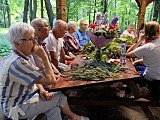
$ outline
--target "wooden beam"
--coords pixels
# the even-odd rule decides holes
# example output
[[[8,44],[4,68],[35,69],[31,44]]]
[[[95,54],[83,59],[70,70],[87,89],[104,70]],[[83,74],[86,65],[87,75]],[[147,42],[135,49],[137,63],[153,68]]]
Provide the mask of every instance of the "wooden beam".
[[[141,26],[144,22],[145,14],[146,8],[148,4],[148,0],[139,0],[140,2],[139,10],[138,17],[138,21],[137,32],[138,32]]]
[[[140,1],[142,0],[136,0],[136,1],[138,5],[139,8],[140,6]]]
[[[149,4],[153,1],[155,0],[136,0],[137,3],[139,7],[138,20],[137,32],[138,32],[142,24],[143,23],[144,23],[145,14],[146,10],[146,8],[148,5]]]
[[[148,0],[148,4],[149,4],[155,0]]]
[[[62,19],[60,20],[66,21],[66,0],[56,0],[56,11],[57,19]]]
[[[139,8],[140,6],[141,8],[141,4],[143,0],[135,0],[137,3]],[[149,4],[155,0],[147,0],[147,7],[148,5]]]

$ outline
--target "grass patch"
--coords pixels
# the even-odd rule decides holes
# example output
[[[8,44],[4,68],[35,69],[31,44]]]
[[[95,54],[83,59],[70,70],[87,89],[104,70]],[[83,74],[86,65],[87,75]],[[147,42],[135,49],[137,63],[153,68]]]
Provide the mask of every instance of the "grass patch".
[[[11,50],[11,46],[7,38],[7,36],[8,28],[0,28],[0,57],[4,57],[8,55],[9,54]]]

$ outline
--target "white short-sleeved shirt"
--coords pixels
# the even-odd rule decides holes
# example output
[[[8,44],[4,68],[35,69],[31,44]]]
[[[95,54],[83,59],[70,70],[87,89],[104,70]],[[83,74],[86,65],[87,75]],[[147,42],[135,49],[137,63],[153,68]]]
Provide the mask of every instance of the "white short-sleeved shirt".
[[[155,40],[154,40],[144,45],[137,48],[133,51],[135,55],[139,58],[143,57],[141,58],[143,58],[144,65],[145,63],[146,68],[143,75],[147,80],[160,80],[160,38]]]
[[[45,39],[46,45],[48,49],[48,51],[53,51],[57,53],[58,59],[59,60],[60,59],[60,55],[61,49],[64,45],[63,43],[63,39],[61,38],[56,39],[54,35],[53,36],[53,32],[50,32],[48,37]]]
[[[133,30],[130,34],[126,29],[122,34],[121,36],[124,35],[129,36],[135,38],[135,36]]]

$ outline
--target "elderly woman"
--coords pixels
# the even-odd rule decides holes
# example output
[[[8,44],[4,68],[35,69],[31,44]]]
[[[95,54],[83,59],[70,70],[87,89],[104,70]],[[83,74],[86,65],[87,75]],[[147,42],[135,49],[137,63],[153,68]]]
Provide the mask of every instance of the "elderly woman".
[[[65,50],[66,50],[74,54],[75,56],[81,49],[82,51],[82,48],[78,42],[74,34],[74,33],[76,30],[76,22],[72,21],[68,22],[68,31],[64,36],[64,40]]]
[[[121,37],[130,37],[134,39],[138,37],[137,36],[136,32],[134,28],[134,25],[133,24],[129,24],[128,28],[121,34]]]
[[[34,98],[37,92],[37,88],[35,91],[32,86],[36,83],[46,85],[50,85],[56,82],[56,79],[47,55],[42,46],[38,45],[34,35],[35,31],[33,27],[25,23],[15,23],[10,26],[8,33],[8,38],[12,46],[13,51],[10,54],[5,61],[2,67],[0,74],[0,88],[1,108],[2,112],[5,116],[14,120],[23,119],[29,118],[30,119],[37,115],[41,113],[45,113],[47,117],[47,120],[61,120],[61,110],[66,115],[67,115],[70,120],[80,120],[87,117],[80,116],[73,113],[70,109],[68,105],[67,98],[60,92],[53,93],[49,93],[44,96],[48,98],[46,99],[39,97],[35,100]],[[41,58],[44,65],[45,71],[43,72],[38,69],[30,60],[33,53],[37,54]]]
[[[151,93],[152,97],[156,100],[160,100],[160,30],[159,23],[154,21],[149,21],[151,22],[146,23],[144,27],[144,34],[141,34],[137,43],[136,43],[129,48],[126,54],[127,57],[136,58],[143,58],[144,66],[145,64],[146,68],[142,76],[142,77],[146,82],[148,86],[147,86]],[[148,42],[142,46],[140,46],[142,42],[144,39]],[[138,47],[139,46],[141,47]]]

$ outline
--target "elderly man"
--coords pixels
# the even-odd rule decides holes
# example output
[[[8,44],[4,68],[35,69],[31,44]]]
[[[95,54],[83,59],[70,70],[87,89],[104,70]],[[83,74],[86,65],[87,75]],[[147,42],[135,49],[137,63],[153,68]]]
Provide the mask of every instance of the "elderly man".
[[[65,63],[64,65],[65,61],[65,53],[63,48],[64,46],[63,41],[64,41],[62,37],[64,36],[67,31],[67,24],[66,22],[61,20],[57,20],[53,26],[52,30],[49,34],[49,35],[50,36],[45,39],[46,45],[49,51],[51,56],[51,60],[55,67],[58,68],[63,71],[67,66]]]
[[[85,20],[81,20],[79,26],[80,28],[74,33],[76,37],[76,38],[81,46],[84,47],[86,43],[90,42],[90,38],[86,32],[87,28],[87,24],[88,25],[86,21]]]
[[[49,52],[46,46],[46,42],[45,44],[44,39],[48,37],[50,29],[50,26],[48,25],[46,20],[42,18],[37,18],[31,21],[31,27],[32,25],[35,30],[35,36],[37,37],[37,41],[39,45],[42,45],[44,49],[47,54],[50,61],[51,62],[51,57]],[[33,57],[36,65],[40,70],[44,71],[44,66],[42,61],[41,58],[34,54],[33,53]],[[60,73],[59,72],[53,64],[51,63],[52,69],[53,67],[54,72],[56,75]]]
[[[51,96],[48,100],[43,100],[40,96],[38,100],[39,101],[32,101],[32,99],[36,93],[38,91],[31,89],[33,85],[38,83],[39,84],[48,85],[52,84],[56,82],[56,79],[47,55],[42,46],[37,45],[37,42],[34,34],[35,32],[34,28],[31,26],[25,23],[15,23],[10,26],[8,33],[8,38],[12,46],[13,51],[10,54],[5,61],[2,67],[2,69],[0,73],[0,86],[1,108],[4,115],[14,120],[30,118],[32,118],[37,115],[41,113],[45,113],[47,117],[47,120],[61,120],[61,110],[72,120],[81,120],[82,117],[79,116],[70,111],[67,101],[67,98],[60,92],[55,93],[54,96],[55,97]],[[45,70],[43,72],[38,69],[30,60],[31,56],[33,53],[37,55],[41,58],[44,65]]]

